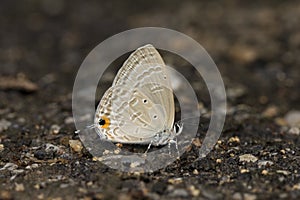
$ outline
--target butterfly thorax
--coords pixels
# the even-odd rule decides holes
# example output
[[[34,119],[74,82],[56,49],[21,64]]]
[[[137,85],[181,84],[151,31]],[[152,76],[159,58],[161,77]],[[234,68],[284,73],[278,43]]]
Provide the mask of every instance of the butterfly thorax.
[[[183,125],[176,122],[172,129],[164,129],[164,130],[160,132],[155,135],[152,141],[152,143],[154,146],[158,146],[167,144],[174,140],[177,135],[181,134],[183,127]]]

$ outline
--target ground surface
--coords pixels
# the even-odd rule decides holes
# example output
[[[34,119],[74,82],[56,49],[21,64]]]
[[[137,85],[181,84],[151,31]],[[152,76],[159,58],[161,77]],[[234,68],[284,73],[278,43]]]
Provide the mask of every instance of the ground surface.
[[[299,100],[300,72],[300,3],[296,1],[280,1],[241,3],[233,1],[202,3],[198,1],[150,1],[146,3],[130,1],[115,2],[111,1],[102,2],[98,1],[39,1],[1,1],[0,6],[0,174],[0,199],[140,199],[296,199],[300,199],[300,169],[299,114],[290,114],[294,110],[300,110]],[[74,132],[75,128],[72,119],[71,95],[73,83],[78,68],[89,51],[106,38],[121,31],[141,26],[160,26],[178,30],[192,37],[204,46],[219,67],[227,89],[228,101],[228,114],[223,132],[213,151],[204,159],[194,163],[198,142],[176,162],[166,168],[151,174],[127,174],[110,169],[99,162],[93,160],[91,155],[84,149],[80,151],[80,145],[76,147],[79,138]],[[203,96],[204,107],[209,108],[209,96]],[[205,131],[208,122],[204,121],[198,132]]]

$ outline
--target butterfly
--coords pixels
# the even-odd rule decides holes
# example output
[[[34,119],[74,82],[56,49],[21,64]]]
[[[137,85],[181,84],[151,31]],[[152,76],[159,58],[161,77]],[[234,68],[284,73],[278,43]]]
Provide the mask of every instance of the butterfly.
[[[129,56],[117,73],[111,86],[104,94],[96,110],[94,120],[94,126],[98,135],[103,139],[116,143],[133,144],[148,144],[148,150],[151,145],[157,146],[169,144],[175,141],[176,136],[182,133],[183,125],[179,123],[174,123],[175,113],[174,98],[169,75],[165,64],[160,54],[150,43],[137,49]]]

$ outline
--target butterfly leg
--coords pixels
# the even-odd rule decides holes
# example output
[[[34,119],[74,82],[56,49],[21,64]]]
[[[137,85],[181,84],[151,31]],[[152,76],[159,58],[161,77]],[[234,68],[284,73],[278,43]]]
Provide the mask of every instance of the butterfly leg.
[[[181,158],[180,157],[180,153],[179,152],[177,138],[170,140],[168,144],[169,150],[169,155],[171,155],[171,149],[170,151],[171,145],[171,143],[174,143],[175,145],[175,147],[177,151],[177,159]]]
[[[153,142],[153,141],[152,139],[148,146],[146,152],[145,150],[144,155],[145,157],[147,153],[151,147]]]
[[[180,157],[180,153],[178,147],[178,142],[176,137],[175,145],[177,152],[177,159],[181,158]]]

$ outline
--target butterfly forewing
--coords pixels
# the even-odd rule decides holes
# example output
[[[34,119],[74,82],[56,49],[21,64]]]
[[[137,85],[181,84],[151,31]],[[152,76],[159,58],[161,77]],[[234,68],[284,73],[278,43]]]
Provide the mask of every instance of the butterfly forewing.
[[[152,45],[149,44],[139,48],[131,54],[127,60],[124,63],[118,72],[114,80],[112,85],[133,83],[137,83],[137,77],[144,73],[148,71],[147,68],[150,66],[154,67],[155,65],[164,66],[165,64],[160,55],[157,51]]]
[[[165,118],[167,118],[166,127],[171,128],[173,125],[175,115],[173,92],[171,87],[169,75],[166,68],[165,64],[162,58],[159,53],[152,45],[149,44],[139,48],[129,56],[129,57],[124,63],[122,67],[117,74],[114,80],[113,85],[126,85],[134,88],[138,88],[155,104],[164,105],[165,112],[166,114]]]

